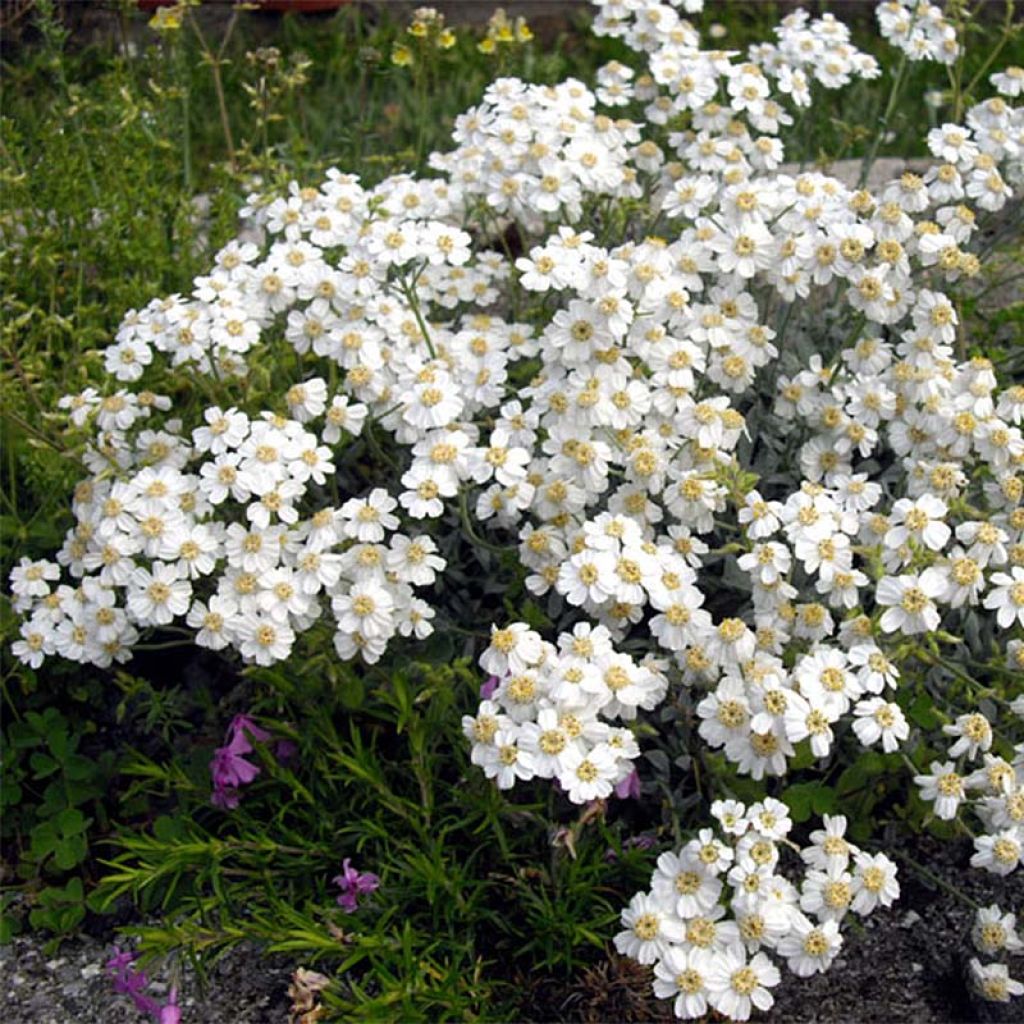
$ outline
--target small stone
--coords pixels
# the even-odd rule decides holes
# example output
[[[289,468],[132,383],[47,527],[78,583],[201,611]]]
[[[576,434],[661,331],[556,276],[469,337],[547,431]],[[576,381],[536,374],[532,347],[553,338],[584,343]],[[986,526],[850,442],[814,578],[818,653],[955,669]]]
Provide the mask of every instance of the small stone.
[[[94,964],[88,964],[80,969],[80,974],[82,978],[88,980],[97,977],[102,973],[102,966],[94,962]]]
[[[919,963],[913,961],[910,965],[912,973],[919,973],[923,970],[923,966]]]
[[[900,920],[900,928],[908,929],[921,922],[922,918],[915,910],[909,910]]]

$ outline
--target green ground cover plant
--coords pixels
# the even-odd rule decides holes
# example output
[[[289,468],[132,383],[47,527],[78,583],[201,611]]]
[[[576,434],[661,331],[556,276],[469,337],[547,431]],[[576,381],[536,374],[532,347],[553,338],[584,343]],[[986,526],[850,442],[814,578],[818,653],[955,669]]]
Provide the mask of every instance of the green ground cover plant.
[[[116,988],[161,1022],[181,1019],[175,991],[163,1006],[145,991],[146,960],[203,966],[243,941],[295,958],[295,1020],[522,1018],[546,979],[570,980],[617,949],[683,1018],[714,1011],[738,1021],[769,1007],[782,967],[801,977],[830,968],[852,920],[895,904],[899,871],[929,867],[889,856],[895,837],[925,832],[974,842],[973,865],[1000,878],[1018,869],[1024,846],[1021,734],[1024,662],[1024,393],[1021,382],[1022,31],[1013,11],[885,3],[850,29],[834,17],[687,3],[597,3],[594,23],[543,41],[512,15],[466,30],[425,8],[400,25],[357,4],[311,26],[287,17],[271,41],[245,10],[211,22],[193,2],[161,8],[144,33],[77,51],[51,4],[36,0],[31,36],[5,66],[3,317],[4,803],[4,934],[40,928],[55,946],[84,922],[119,914],[132,945],[108,964]],[[973,981],[987,999],[1016,996],[1016,919],[995,903],[978,911]],[[916,171],[866,188],[873,164],[887,152],[923,161]],[[859,159],[855,181],[829,176],[833,160]]]

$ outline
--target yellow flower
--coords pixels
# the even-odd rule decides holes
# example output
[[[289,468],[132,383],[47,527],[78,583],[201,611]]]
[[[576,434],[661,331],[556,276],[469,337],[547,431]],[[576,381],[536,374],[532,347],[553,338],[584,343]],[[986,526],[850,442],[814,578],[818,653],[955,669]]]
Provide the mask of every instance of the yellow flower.
[[[438,37],[437,44],[440,49],[449,49],[455,45],[456,41],[456,34],[450,29],[444,29]]]
[[[391,62],[395,65],[400,67],[411,66],[413,62],[413,54],[409,47],[402,44],[396,43],[393,47],[391,54]]]
[[[174,7],[162,8],[156,10],[147,25],[156,32],[170,32],[180,30],[184,13],[184,5],[176,5]]]
[[[518,41],[525,44],[533,39],[534,35],[524,18],[518,18],[516,24],[516,33]]]
[[[496,45],[494,39],[489,36],[481,41],[478,45],[479,52],[488,55],[495,53]]]

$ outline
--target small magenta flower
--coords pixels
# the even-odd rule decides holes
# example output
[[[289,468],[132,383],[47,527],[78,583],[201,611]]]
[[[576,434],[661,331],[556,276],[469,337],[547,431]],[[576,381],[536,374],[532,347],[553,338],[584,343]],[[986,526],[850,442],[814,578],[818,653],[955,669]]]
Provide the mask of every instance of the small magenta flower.
[[[158,1017],[157,1024],[180,1024],[181,1020],[181,1010],[177,1003],[177,987],[172,987],[169,994],[169,1000],[167,1004],[160,1008]]]
[[[252,781],[259,773],[260,769],[244,759],[244,754],[251,752],[252,748],[242,731],[235,733],[230,742],[225,746],[217,748],[210,763],[210,769],[214,784],[217,788],[236,787]]]
[[[380,881],[378,875],[368,872],[360,872],[351,866],[349,857],[344,859],[342,873],[335,877],[332,881],[340,887],[342,891],[336,901],[348,912],[354,912],[358,907],[359,896],[370,894],[379,887]]]
[[[241,713],[234,717],[228,727],[226,744],[216,749],[209,766],[215,790],[210,798],[213,805],[225,809],[235,809],[240,801],[239,788],[255,779],[260,772],[260,768],[246,760],[244,756],[253,751],[252,740],[265,743],[273,738],[269,732],[256,724],[250,716]]]
[[[149,984],[148,976],[143,972],[132,967],[139,954],[131,951],[121,951],[115,946],[113,956],[106,962],[105,967],[117,993],[129,996],[139,1011],[157,1017],[161,1008],[158,1002],[143,991]]]
[[[614,787],[614,792],[617,797],[621,799],[635,799],[641,797],[640,777],[635,767],[629,775]]]
[[[298,752],[298,747],[296,743],[288,739],[282,739],[277,742],[274,749],[275,756],[279,763],[285,765],[294,760]]]
[[[484,683],[480,687],[480,698],[484,700],[489,700],[492,696],[500,684],[499,678],[494,675],[490,675]]]
[[[236,736],[241,733],[246,733],[258,742],[265,742],[271,739],[271,734],[256,724],[251,717],[245,714],[238,714],[232,720],[229,726],[229,732]]]

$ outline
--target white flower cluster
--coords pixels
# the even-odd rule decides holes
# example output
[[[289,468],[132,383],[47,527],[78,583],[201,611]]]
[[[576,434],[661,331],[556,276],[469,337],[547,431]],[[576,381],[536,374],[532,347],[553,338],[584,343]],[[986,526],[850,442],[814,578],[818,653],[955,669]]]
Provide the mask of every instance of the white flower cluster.
[[[135,453],[148,462],[115,478],[98,478],[79,485],[74,506],[77,523],[57,558],[82,584],[50,586],[59,576],[59,565],[23,559],[10,578],[16,609],[29,612],[13,652],[35,668],[50,654],[101,666],[129,659],[141,627],[164,627],[181,618],[195,631],[195,643],[215,651],[233,645],[246,660],[263,666],[290,656],[296,635],[316,623],[326,599],[336,620],[335,646],[340,657],[377,660],[394,634],[423,638],[432,632],[433,609],[414,595],[414,588],[431,584],[445,564],[430,536],[398,533],[397,502],[381,487],[336,507],[324,506],[307,518],[300,517],[296,504],[335,471],[331,451],[297,421],[268,413],[254,420],[236,410],[207,409],[205,426],[193,430],[191,444],[172,432],[147,442],[146,432],[137,435]],[[302,386],[305,398],[291,397],[306,409],[326,406],[326,384],[314,379]],[[348,406],[349,428],[366,411]]]
[[[955,28],[946,18],[943,9],[924,0],[906,5],[898,0],[887,0],[876,7],[876,16],[882,36],[892,45],[900,49],[912,60],[927,60],[949,65],[955,62],[960,53],[960,45],[957,39]]]
[[[460,198],[462,210],[469,212],[481,201],[492,223],[509,218],[533,232],[541,231],[554,214],[570,224],[581,218],[584,200],[595,197],[637,198],[643,194],[632,161],[637,144],[641,141],[640,126],[626,120],[614,120],[595,111],[597,97],[581,83],[572,79],[555,86],[530,85],[514,79],[502,79],[490,86],[482,104],[456,119],[453,135],[456,148],[445,154],[433,153],[429,165],[447,176]]]
[[[753,1008],[768,1010],[774,1003],[770,990],[782,979],[770,951],[800,978],[827,971],[842,947],[841,924],[850,912],[861,917],[893,903],[900,894],[895,865],[883,854],[868,855],[845,838],[846,818],[824,815],[824,828],[811,832],[809,845],[800,850],[786,838],[792,826],[785,804],[770,798],[748,807],[734,800],[716,802],[710,809],[719,829],[704,828],[677,853],[665,852],[658,859],[649,892],[636,894],[622,914],[623,931],[615,937],[616,949],[641,963],[654,965],[654,992],[659,998],[674,999],[674,1014],[683,1020],[706,1016],[711,1009],[733,1020],[747,1021]],[[804,873],[798,887],[782,871],[791,847],[798,850]]]
[[[970,936],[976,949],[987,957],[1005,955],[1021,955],[1024,951],[1024,944],[1017,932],[1017,919],[1014,913],[1004,913],[996,903],[987,907],[978,907]],[[996,962],[982,963],[976,958],[972,958],[969,965],[971,980],[975,988],[984,999],[996,1002],[1007,1002],[1013,997],[1024,994],[1024,984],[1010,976],[1008,964]]]
[[[848,737],[891,753],[909,736],[900,672],[945,671],[939,645],[955,642],[1011,679],[1024,668],[1024,387],[1001,384],[987,359],[969,359],[953,287],[980,272],[978,226],[1024,186],[1024,110],[995,95],[927,134],[935,166],[867,192],[820,172],[782,173],[783,131],[817,91],[879,73],[835,19],[794,14],[748,55],[707,50],[673,7],[650,0],[605,0],[595,30],[623,37],[647,66],[601,68],[596,95],[577,81],[542,87],[502,78],[456,123],[454,151],[430,159],[438,179],[396,175],[369,189],[342,172],[272,201],[253,195],[245,212],[265,241],[230,243],[188,296],[173,295],[129,315],[104,355],[112,386],[65,399],[68,422],[88,436],[73,528],[55,562],[22,562],[10,584],[25,622],[14,653],[35,667],[49,654],[102,665],[127,658],[142,629],[188,625],[200,643],[264,664],[283,658],[330,607],[338,656],[377,660],[393,635],[427,636],[434,610],[414,594],[444,568],[433,522],[456,504],[470,544],[478,542],[471,519],[517,532],[526,588],[574,625],[552,645],[522,623],[495,630],[481,664],[498,688],[464,724],[476,761],[503,788],[532,777],[555,778],[576,803],[606,796],[630,775],[638,744],[627,723],[665,698],[671,677],[694,689],[700,736],[753,779],[784,774],[799,742],[823,758]],[[979,792],[979,864],[1010,871],[1020,860],[1022,747],[1011,763],[994,759],[964,781]],[[707,977],[707,1003],[733,1017],[767,1001],[773,969],[742,934],[668,966]],[[882,29],[916,56],[949,59],[948,26],[927,7],[882,4]],[[990,755],[972,706],[924,795],[947,817],[957,758]],[[741,810],[742,826],[707,886],[717,904],[724,873],[737,900],[746,889],[746,846],[778,841]],[[163,396],[168,374],[210,398],[187,425]],[[785,934],[757,940],[801,964],[799,914],[786,912]],[[803,884],[822,967],[839,942]],[[1014,68],[990,78],[1006,97],[1020,96],[1022,76]],[[597,102],[643,109],[644,123],[599,114]],[[356,493],[341,493],[341,480],[362,479]],[[525,255],[498,254],[510,237]],[[254,382],[271,397],[245,401]]]
[[[960,715],[942,731],[954,740],[946,752],[947,761],[932,761],[929,773],[914,776],[922,798],[932,804],[935,817],[949,821],[971,809],[976,819],[973,830],[975,851],[970,864],[1000,876],[1007,876],[1024,862],[1024,743],[1016,744],[1012,763],[992,753],[994,730],[988,718],[980,710]],[[1024,671],[1024,641],[1012,640],[1008,646],[1009,663],[1019,679]],[[1024,719],[1024,697],[1019,697],[1009,705],[1019,720]],[[982,762],[968,774],[965,765]]]
[[[93,431],[83,459],[93,476],[76,491],[76,520],[57,559],[80,584],[50,587],[61,573],[54,563],[22,563],[11,580],[18,610],[26,616],[14,653],[35,668],[50,654],[104,666],[127,659],[141,629],[185,621],[202,647],[235,647],[246,660],[264,664],[289,657],[296,634],[311,627],[328,603],[336,620],[335,646],[340,657],[376,661],[393,635],[428,636],[434,612],[411,588],[430,585],[444,564],[431,537],[401,533],[397,505],[413,520],[439,516],[461,487],[496,481],[478,500],[479,519],[496,513],[495,503],[520,484],[519,504],[530,502],[520,407],[511,402],[483,448],[474,418],[507,398],[509,363],[535,354],[531,328],[481,312],[494,304],[511,268],[492,251],[471,252],[471,236],[457,225],[481,197],[496,216],[579,216],[579,198],[612,189],[619,199],[635,192],[623,138],[635,130],[594,114],[594,96],[577,82],[546,89],[502,79],[460,124],[453,166],[462,182],[394,176],[370,191],[353,177],[332,171],[319,189],[292,187],[288,196],[268,203],[254,195],[243,214],[270,239],[265,249],[248,240],[228,244],[188,298],[176,295],[129,314],[103,358],[112,379],[141,387],[145,373],[164,367],[220,383],[242,378],[278,355],[265,343],[284,337],[301,366],[282,396],[287,415],[210,406],[188,440],[178,419],[167,418],[169,398],[122,388],[104,397],[94,388],[61,401],[72,426]],[[369,419],[412,451],[396,498],[380,487],[363,496],[337,496],[336,457]],[[552,173],[566,184],[553,205],[533,194]],[[304,361],[345,376],[340,388],[302,370]],[[518,199],[506,188],[498,153],[526,188]],[[447,323],[425,323],[425,309],[456,311]],[[526,185],[530,167],[541,175]]]
[[[499,682],[491,697],[482,703],[476,715],[463,718],[463,729],[472,746],[471,759],[502,789],[511,788],[517,780],[554,777],[573,803],[605,798],[633,772],[632,762],[641,752],[631,729],[611,724],[617,719],[631,721],[640,709],[650,710],[664,699],[668,684],[657,663],[649,659],[639,665],[629,655],[615,651],[607,628],[582,624],[559,636],[556,648],[522,622],[500,629],[492,628],[491,643],[480,659],[481,667]]]

